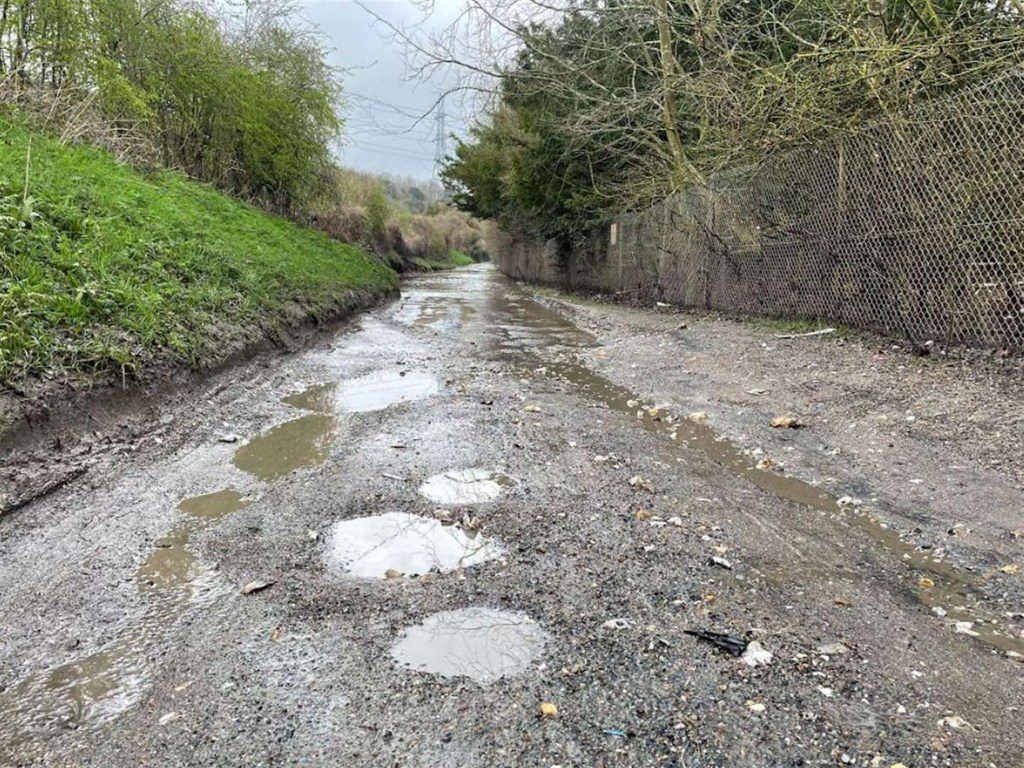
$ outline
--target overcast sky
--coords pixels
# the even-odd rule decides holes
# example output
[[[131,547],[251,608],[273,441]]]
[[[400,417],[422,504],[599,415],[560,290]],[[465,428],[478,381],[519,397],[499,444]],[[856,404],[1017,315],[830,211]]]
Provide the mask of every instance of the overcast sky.
[[[439,82],[417,83],[408,79],[401,46],[389,39],[389,31],[352,0],[302,0],[306,20],[321,30],[331,51],[331,64],[345,70],[343,77],[345,95],[346,139],[340,151],[342,164],[356,169],[427,179],[433,177],[437,127],[433,115],[414,126],[415,118],[425,112],[436,101],[440,88]],[[369,0],[368,5],[378,14],[399,25],[423,22],[428,29],[443,29],[451,24],[464,0],[435,0],[433,13],[425,19],[422,7],[407,0]],[[467,119],[454,102],[446,108],[448,132],[462,133]]]

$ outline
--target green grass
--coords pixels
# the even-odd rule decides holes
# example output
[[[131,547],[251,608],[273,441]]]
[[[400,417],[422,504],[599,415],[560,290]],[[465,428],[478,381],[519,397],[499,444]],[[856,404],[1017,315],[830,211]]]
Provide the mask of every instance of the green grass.
[[[475,263],[474,259],[464,252],[456,249],[449,252],[449,260],[457,267],[468,266]]]
[[[445,258],[441,259],[437,259],[418,257],[414,257],[410,260],[414,268],[419,271],[437,271],[449,269],[456,267],[468,266],[476,263],[472,257],[459,250],[450,250]]]
[[[116,368],[141,373],[152,361],[169,359],[193,364],[217,349],[211,329],[258,325],[269,330],[298,305],[309,315],[323,316],[354,302],[352,291],[365,296],[395,289],[396,274],[358,249],[264,212],[168,171],[145,176],[97,149],[68,146],[0,116],[0,387],[8,387],[28,378]]]

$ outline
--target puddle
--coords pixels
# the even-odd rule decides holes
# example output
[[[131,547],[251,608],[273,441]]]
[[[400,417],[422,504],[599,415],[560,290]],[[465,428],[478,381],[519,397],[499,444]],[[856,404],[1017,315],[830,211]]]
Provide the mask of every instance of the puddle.
[[[69,663],[28,676],[0,695],[0,743],[10,748],[41,739],[60,731],[104,724],[133,706],[143,695],[150,671],[149,661],[154,650],[186,607],[195,602],[199,593],[212,593],[212,574],[204,569],[187,546],[191,537],[219,518],[244,507],[247,503],[238,491],[226,490],[184,500],[178,506],[185,516],[170,532],[155,543],[155,549],[136,571],[135,581],[147,604],[141,619],[107,647]]]
[[[252,439],[235,452],[233,462],[236,467],[265,480],[275,479],[300,469],[316,466],[324,462],[329,456],[336,430],[336,418],[322,413],[312,413],[276,426]]]
[[[363,578],[384,578],[390,570],[413,576],[435,571],[445,571],[471,566],[497,558],[504,553],[499,543],[481,536],[471,536],[457,526],[444,526],[438,520],[405,513],[387,513],[380,515],[341,521],[331,526],[326,543],[325,560],[329,570]]]
[[[317,385],[281,399],[286,405],[312,412],[276,426],[257,436],[236,450],[232,461],[236,467],[264,480],[273,480],[295,471],[320,465],[328,458],[338,430],[338,412],[367,412],[380,410],[395,404],[422,399],[439,391],[438,380],[429,374],[413,371],[382,371],[343,381]]]
[[[206,528],[213,521],[245,506],[246,502],[240,493],[229,489],[184,500],[179,504],[179,508],[187,517],[166,535],[155,542],[155,548],[136,572],[135,580],[143,592],[163,590],[190,582],[197,574],[197,558],[186,546],[193,534]]]
[[[490,358],[520,371],[525,376],[541,375],[603,406],[628,416],[631,422],[666,439],[663,447],[674,461],[694,448],[769,494],[834,516],[860,531],[866,539],[897,557],[907,568],[904,584],[926,608],[943,608],[951,621],[973,621],[973,638],[999,650],[1024,653],[1024,640],[1000,629],[1000,619],[979,605],[981,578],[922,551],[865,511],[848,511],[837,504],[838,499],[815,486],[779,472],[757,468],[754,461],[729,440],[718,437],[708,425],[684,419],[668,423],[660,412],[652,415],[637,393],[617,385],[585,365],[578,357],[579,350],[596,346],[596,340],[561,314],[532,299],[508,279],[493,272],[478,326],[465,330],[479,335]],[[934,585],[922,588],[917,577],[923,572]],[[460,286],[452,282],[453,295],[457,295]]]
[[[475,607],[433,614],[421,623],[405,630],[392,647],[391,655],[399,664],[408,669],[450,677],[463,676],[484,684],[524,672],[540,656],[548,637],[536,621],[522,613]]]
[[[349,412],[368,412],[380,410],[396,404],[418,400],[432,395],[440,391],[436,378],[427,373],[412,371],[381,371],[337,383],[336,400],[341,410]]]
[[[490,502],[498,498],[512,483],[511,478],[499,472],[477,469],[463,469],[450,471],[433,476],[420,486],[418,492],[437,504],[446,505],[471,504]]]
[[[282,399],[284,403],[297,408],[327,414],[333,413],[337,386],[337,382],[312,386],[303,391],[287,396]]]

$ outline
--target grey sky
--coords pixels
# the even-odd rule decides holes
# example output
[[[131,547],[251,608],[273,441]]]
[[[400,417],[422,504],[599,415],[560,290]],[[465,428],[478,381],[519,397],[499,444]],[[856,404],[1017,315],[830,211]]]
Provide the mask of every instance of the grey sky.
[[[440,84],[409,82],[401,47],[389,39],[387,29],[351,0],[302,0],[303,12],[308,22],[319,28],[331,50],[331,64],[343,69],[347,125],[345,142],[340,152],[342,164],[356,169],[429,179],[433,174],[436,128],[434,115],[415,125],[415,117],[425,112],[437,99]],[[462,5],[462,0],[435,0],[433,14],[425,18],[422,6],[407,0],[369,0],[367,4],[378,14],[398,25],[422,22],[430,29],[442,29],[451,24]],[[453,105],[447,109],[448,132],[459,132],[464,128],[465,120]]]

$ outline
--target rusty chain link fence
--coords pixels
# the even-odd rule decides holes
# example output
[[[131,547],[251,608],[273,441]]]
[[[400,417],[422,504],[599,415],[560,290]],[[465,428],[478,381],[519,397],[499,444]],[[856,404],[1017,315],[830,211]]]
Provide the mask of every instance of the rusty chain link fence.
[[[927,341],[1024,351],[1024,72],[1015,71],[985,85],[928,104],[827,143],[771,156],[755,167],[721,175],[706,187],[665,201],[641,213],[621,217],[584,247],[571,249],[504,233],[492,244],[499,266],[514,277],[576,289],[623,294],[638,300],[661,300],[686,306],[785,318],[804,318],[868,329],[917,342]]]

